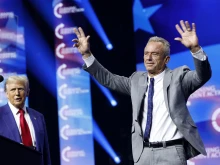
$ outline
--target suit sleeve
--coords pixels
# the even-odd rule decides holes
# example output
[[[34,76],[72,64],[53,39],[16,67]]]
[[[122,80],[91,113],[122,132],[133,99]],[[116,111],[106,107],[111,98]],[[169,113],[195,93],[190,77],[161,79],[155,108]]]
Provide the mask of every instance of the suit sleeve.
[[[92,63],[92,65],[88,67],[86,67],[86,65],[83,66],[84,70],[88,72],[101,84],[106,87],[119,92],[122,93],[130,95],[131,91],[130,92],[131,82],[131,76],[130,78],[122,76],[116,75],[112,73],[105,68],[96,60]]]
[[[50,153],[48,139],[46,126],[45,121],[43,116],[42,118],[44,129],[44,140],[43,153],[43,157],[44,165],[51,165]]]
[[[182,86],[187,97],[207,82],[211,77],[212,73],[210,64],[207,57],[206,60],[202,61],[198,59],[194,58],[195,70],[192,71],[188,69],[190,68],[185,67],[183,71],[182,84]]]

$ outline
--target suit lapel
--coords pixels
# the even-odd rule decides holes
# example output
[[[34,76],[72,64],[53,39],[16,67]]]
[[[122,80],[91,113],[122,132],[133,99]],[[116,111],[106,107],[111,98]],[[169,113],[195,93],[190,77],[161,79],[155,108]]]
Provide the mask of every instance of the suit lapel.
[[[147,72],[146,72],[140,77],[138,87],[138,94],[137,98],[138,96],[137,103],[137,115],[135,119],[137,119],[138,115],[140,112],[140,107],[144,97],[144,95],[146,91],[148,86],[147,85]],[[168,88],[170,85],[171,80],[172,76],[172,69],[171,71],[168,67],[167,69],[166,67],[165,72],[163,85],[164,95],[165,103],[168,110],[169,110],[168,101]]]
[[[5,124],[6,125],[5,132],[8,132],[6,137],[11,139],[19,143],[21,143],[21,138],[17,124],[12,113],[10,108],[8,104],[4,106],[3,110],[2,114],[3,112],[2,119],[4,120],[2,120]]]
[[[144,95],[147,89],[147,72],[146,72],[140,77],[138,87],[138,94],[137,98],[138,96],[137,102],[138,100],[137,107],[137,118],[140,112],[140,107],[144,97]]]
[[[163,84],[164,96],[165,103],[168,110],[169,113],[168,98],[168,88],[170,85],[172,74],[172,70],[171,70],[168,68],[166,68],[164,78]]]
[[[38,123],[38,118],[37,117],[30,108],[27,108],[28,112],[30,116],[30,118],[32,122],[34,129],[36,141],[36,148],[39,152],[39,141],[40,137],[39,136],[39,132],[38,134],[39,130],[38,124],[37,121]]]

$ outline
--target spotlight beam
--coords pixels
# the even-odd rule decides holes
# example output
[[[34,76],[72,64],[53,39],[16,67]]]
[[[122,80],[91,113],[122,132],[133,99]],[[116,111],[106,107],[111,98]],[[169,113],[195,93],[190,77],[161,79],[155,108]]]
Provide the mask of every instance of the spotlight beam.
[[[117,105],[117,101],[116,101],[109,90],[110,89],[108,89],[105,87],[101,85],[96,81],[98,80],[96,80],[92,77],[91,76],[92,79],[100,89],[103,93],[108,99],[112,106],[116,106]]]
[[[100,37],[106,46],[107,49],[109,50],[113,49],[113,45],[110,42],[107,36],[96,15],[89,1],[88,0],[84,0],[80,2],[76,1],[77,4],[82,7],[85,8],[85,12],[84,10],[85,15],[88,19],[97,33]]]
[[[112,148],[102,132],[94,119],[93,120],[93,134],[94,138],[103,148],[111,157],[115,162],[115,163],[119,164],[121,161],[119,157],[117,156],[115,152]]]

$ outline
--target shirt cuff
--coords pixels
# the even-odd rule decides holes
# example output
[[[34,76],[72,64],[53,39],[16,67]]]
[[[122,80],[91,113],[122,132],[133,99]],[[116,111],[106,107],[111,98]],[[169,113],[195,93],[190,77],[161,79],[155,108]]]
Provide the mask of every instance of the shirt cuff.
[[[93,63],[95,61],[95,57],[92,55],[86,58],[82,58],[84,61],[87,67],[90,67]]]
[[[192,56],[197,59],[203,61],[205,61],[207,59],[207,55],[206,54],[201,47],[200,50],[196,51],[198,52],[192,53],[191,51]]]

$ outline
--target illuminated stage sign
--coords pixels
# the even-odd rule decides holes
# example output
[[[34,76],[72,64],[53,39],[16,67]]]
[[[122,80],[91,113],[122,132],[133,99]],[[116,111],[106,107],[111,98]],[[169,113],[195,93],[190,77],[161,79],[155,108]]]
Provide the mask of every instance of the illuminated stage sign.
[[[57,89],[58,93],[57,97],[59,110],[58,109],[59,117],[60,153],[61,161],[61,165],[67,165],[71,164],[78,165],[94,165],[93,137],[92,118],[91,100],[90,91],[90,78],[88,74],[82,68],[82,58],[77,49],[72,47],[72,40],[74,36],[73,32],[73,28],[77,26],[82,26],[83,22],[83,15],[84,9],[79,7],[72,1],[62,1],[54,5],[55,30],[55,39],[56,43],[55,47],[57,67]]]

